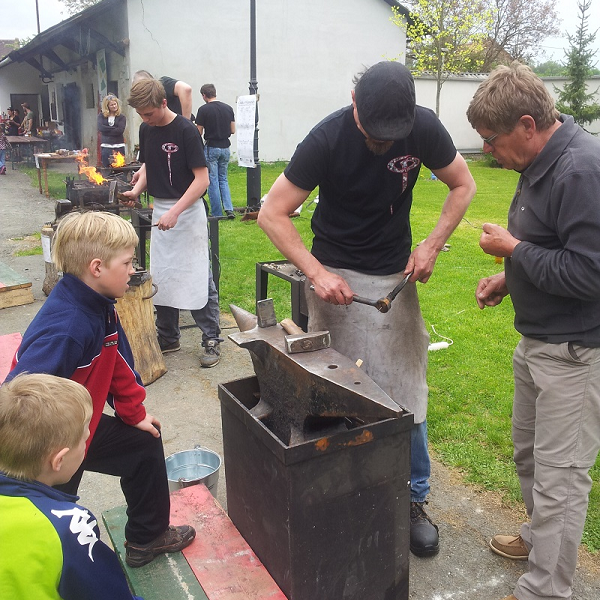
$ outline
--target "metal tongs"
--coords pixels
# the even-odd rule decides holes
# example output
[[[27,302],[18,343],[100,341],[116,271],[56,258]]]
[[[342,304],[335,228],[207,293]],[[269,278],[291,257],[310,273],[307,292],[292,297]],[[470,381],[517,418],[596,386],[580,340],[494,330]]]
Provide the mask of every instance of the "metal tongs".
[[[376,300],[372,300],[361,296],[355,295],[353,297],[353,301],[359,303],[375,307],[380,313],[387,313],[390,309],[392,302],[399,293],[406,285],[413,273],[411,271],[387,296]]]

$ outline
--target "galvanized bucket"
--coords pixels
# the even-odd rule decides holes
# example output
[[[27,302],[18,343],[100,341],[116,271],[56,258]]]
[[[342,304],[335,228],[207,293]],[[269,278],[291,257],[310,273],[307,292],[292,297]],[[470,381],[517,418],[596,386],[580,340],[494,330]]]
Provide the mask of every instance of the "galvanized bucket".
[[[217,453],[202,446],[195,446],[194,450],[181,451],[171,455],[166,458],[166,466],[169,490],[172,492],[182,488],[194,485],[201,483],[205,484],[213,496],[216,497],[218,485],[219,471],[221,464],[221,458]]]

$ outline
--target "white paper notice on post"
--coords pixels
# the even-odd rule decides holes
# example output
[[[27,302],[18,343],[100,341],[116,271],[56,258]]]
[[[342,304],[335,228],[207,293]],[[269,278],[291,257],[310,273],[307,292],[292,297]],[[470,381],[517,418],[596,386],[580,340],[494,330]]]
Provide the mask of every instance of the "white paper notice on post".
[[[237,100],[236,128],[237,140],[237,145],[238,165],[242,167],[248,167],[253,168],[256,166],[254,160],[254,139],[256,116],[256,95],[246,95],[244,96],[239,96]]]

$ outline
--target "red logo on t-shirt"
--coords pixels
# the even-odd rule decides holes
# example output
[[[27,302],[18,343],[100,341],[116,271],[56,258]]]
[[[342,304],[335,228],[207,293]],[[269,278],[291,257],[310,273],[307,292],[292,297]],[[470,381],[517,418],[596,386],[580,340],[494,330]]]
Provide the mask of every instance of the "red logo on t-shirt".
[[[419,167],[421,162],[419,158],[412,156],[400,156],[389,161],[387,165],[387,169],[395,173],[402,173],[402,193],[406,190],[408,182],[408,174],[411,170]]]
[[[168,161],[168,167],[170,184],[172,185],[172,181],[171,160],[171,154],[176,152],[180,149],[176,144],[172,143],[166,143],[162,145],[162,150],[167,153]]]

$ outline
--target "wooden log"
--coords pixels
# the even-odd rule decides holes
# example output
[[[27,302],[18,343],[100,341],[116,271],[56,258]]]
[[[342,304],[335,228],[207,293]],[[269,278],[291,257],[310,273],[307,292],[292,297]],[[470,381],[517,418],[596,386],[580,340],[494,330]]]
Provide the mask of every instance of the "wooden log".
[[[144,272],[133,277],[129,284],[129,288],[125,295],[117,300],[117,311],[133,352],[136,370],[140,375],[144,385],[148,385],[168,371],[158,344],[154,321],[152,297],[153,291],[152,279],[150,273]]]
[[[60,278],[58,271],[55,265],[52,261],[51,252],[52,242],[55,233],[51,223],[46,223],[41,230],[41,239],[45,264],[45,278],[42,286],[42,290],[46,296],[48,296]]]

